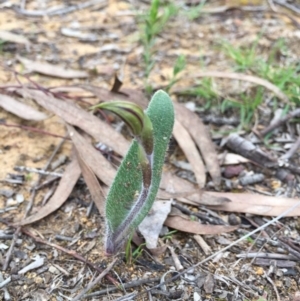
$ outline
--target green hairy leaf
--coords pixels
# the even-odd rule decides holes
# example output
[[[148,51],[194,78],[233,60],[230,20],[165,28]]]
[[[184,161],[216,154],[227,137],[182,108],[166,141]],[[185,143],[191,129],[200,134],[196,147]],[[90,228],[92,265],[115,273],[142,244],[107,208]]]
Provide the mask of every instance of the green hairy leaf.
[[[174,121],[174,111],[172,102],[168,94],[162,91],[159,91],[154,94],[142,119],[142,128],[140,121],[136,123],[138,125],[132,131],[135,137],[130,147],[119,168],[116,176],[107,196],[105,212],[106,212],[106,227],[105,250],[108,255],[114,254],[122,248],[127,238],[142,221],[150,210],[157,194],[160,182],[165,155],[172,132]],[[134,104],[128,110],[128,102],[124,106],[126,115],[119,112],[117,113],[123,120],[132,127],[135,123],[133,120],[134,116],[141,120],[141,114]],[[103,105],[103,109],[111,110]],[[118,102],[119,108],[123,106]],[[128,116],[129,111],[132,115]]]

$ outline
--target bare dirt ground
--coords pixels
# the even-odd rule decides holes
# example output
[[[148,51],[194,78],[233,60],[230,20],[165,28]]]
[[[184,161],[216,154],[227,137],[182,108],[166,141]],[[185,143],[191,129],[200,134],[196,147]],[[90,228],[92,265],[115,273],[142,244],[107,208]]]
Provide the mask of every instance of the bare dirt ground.
[[[175,103],[189,104],[205,122],[220,161],[214,166],[222,172],[219,177],[211,174],[204,177],[196,167],[199,162],[185,140],[177,137],[186,133],[178,130],[170,144],[164,171],[189,182],[178,182],[183,188],[173,186],[176,203],[165,225],[156,250],[144,249],[138,256],[122,253],[116,256],[117,261],[106,276],[90,289],[81,300],[116,300],[124,295],[129,300],[299,300],[300,212],[296,208],[291,214],[210,260],[185,272],[186,269],[200,262],[281,213],[296,203],[299,195],[299,154],[296,150],[289,159],[290,166],[283,175],[278,171],[284,169],[278,164],[278,159],[285,154],[297,140],[299,129],[296,120],[277,128],[275,135],[266,142],[263,138],[254,135],[268,127],[277,109],[292,112],[300,101],[299,86],[292,96],[282,88],[284,96],[263,83],[227,76],[235,72],[257,77],[255,62],[248,68],[241,67],[245,60],[238,64],[223,50],[225,41],[236,48],[251,49],[256,42],[255,55],[267,61],[272,52],[283,68],[291,62],[299,69],[300,47],[300,28],[299,3],[286,1],[294,10],[271,1],[207,1],[200,14],[195,8],[196,4],[173,1],[180,8],[155,37],[151,50],[155,63],[148,80],[154,91],[160,88],[166,89],[171,81],[175,62],[179,55],[185,55],[186,65],[169,91]],[[3,268],[0,276],[1,300],[73,300],[115,259],[104,256],[103,245],[104,228],[103,220],[96,208],[91,207],[92,198],[83,178],[79,180],[67,199],[59,209],[33,223],[19,227],[25,215],[34,216],[50,201],[61,177],[47,184],[49,178],[31,170],[23,171],[15,170],[16,166],[43,169],[56,149],[52,163],[62,158],[61,164],[48,170],[62,174],[74,159],[71,140],[67,138],[66,122],[52,111],[37,104],[32,97],[15,93],[20,84],[39,85],[39,89],[55,88],[74,102],[84,99],[89,104],[107,100],[104,92],[112,88],[116,74],[123,80],[122,88],[130,90],[136,101],[143,102],[145,95],[145,63],[142,57],[146,47],[141,41],[143,33],[141,17],[150,7],[149,1],[90,1],[88,7],[81,7],[82,2],[11,1],[1,0],[0,5],[0,94],[12,96],[48,116],[42,120],[26,120],[8,112],[1,103],[0,118],[0,210],[1,214],[0,257]],[[225,145],[228,134],[234,131],[261,148],[266,156],[256,161],[251,156],[245,161],[235,156],[226,166],[225,154],[231,153],[247,156]],[[264,87],[262,99],[249,121],[240,127],[242,120],[241,110],[233,107],[221,112],[222,103],[227,99],[238,99],[243,94],[254,100],[259,84]],[[218,201],[222,196],[232,200],[232,207],[221,202],[207,208],[200,198],[193,203],[181,203],[182,193],[200,188],[204,191],[219,192]],[[213,77],[208,88],[192,95],[183,90],[204,86],[202,72],[215,71],[223,73]],[[44,64],[86,72],[83,76],[72,75],[66,79]],[[208,233],[184,224],[185,220],[224,228],[209,228]],[[260,174],[264,177],[241,185],[238,179],[242,170],[249,176]],[[239,208],[226,192],[248,193]],[[115,166],[126,150],[106,150]],[[98,95],[79,88],[88,85],[102,88]],[[146,291],[183,271],[183,275],[160,287]],[[266,200],[257,196],[270,196],[269,212],[259,208]],[[104,116],[115,129],[120,125],[112,116]],[[273,49],[281,39],[285,44],[284,48]],[[263,164],[270,159],[275,164],[271,167]],[[282,203],[276,203],[275,197],[284,197]],[[237,229],[227,233],[225,226]],[[170,4],[166,1],[161,7],[161,11]],[[166,192],[170,182],[163,182]],[[8,31],[16,36],[4,36]],[[213,123],[211,117],[222,121]],[[290,105],[284,103],[285,94]],[[252,107],[243,107],[248,113]],[[132,244],[132,253],[138,245]],[[37,185],[47,182],[38,190]],[[86,109],[90,106],[79,102]],[[175,114],[182,114],[180,107]],[[24,271],[32,263],[37,264]],[[229,118],[237,120],[231,124]],[[258,252],[266,254],[259,257]]]

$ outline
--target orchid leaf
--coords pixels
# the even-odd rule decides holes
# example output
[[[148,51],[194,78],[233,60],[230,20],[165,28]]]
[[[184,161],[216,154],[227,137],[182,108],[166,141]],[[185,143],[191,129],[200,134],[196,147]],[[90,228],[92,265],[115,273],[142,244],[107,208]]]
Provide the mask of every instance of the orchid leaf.
[[[119,168],[116,176],[110,189],[107,197],[105,210],[106,214],[106,243],[105,248],[108,255],[114,254],[122,248],[126,240],[143,220],[151,208],[157,194],[161,178],[162,169],[166,152],[172,132],[174,121],[174,111],[172,102],[168,94],[162,91],[158,91],[154,95],[151,100],[143,118],[143,128],[140,127],[141,122],[137,122],[138,131],[133,130],[135,137],[130,147]],[[131,119],[134,114],[130,116],[130,125],[134,127],[135,122]],[[131,111],[126,104],[126,112]],[[118,111],[120,117],[123,114]],[[141,115],[139,110],[138,119]],[[119,109],[123,106],[119,104]],[[124,120],[126,124],[126,116]]]

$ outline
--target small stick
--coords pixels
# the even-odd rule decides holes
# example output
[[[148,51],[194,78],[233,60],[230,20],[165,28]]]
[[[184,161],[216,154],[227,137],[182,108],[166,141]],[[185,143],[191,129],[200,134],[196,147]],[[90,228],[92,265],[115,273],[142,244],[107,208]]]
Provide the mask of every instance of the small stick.
[[[12,299],[8,290],[5,286],[3,289],[4,293],[4,300],[8,301],[12,300]],[[5,282],[6,280],[5,281],[1,272],[0,273],[0,279],[1,283]],[[8,279],[11,279],[11,277],[8,277]]]
[[[15,232],[10,246],[8,252],[7,252],[5,260],[3,264],[3,270],[4,272],[7,268],[9,264],[16,241],[20,232],[20,227],[18,227]]]
[[[265,277],[271,285],[272,285],[276,295],[277,301],[281,301],[278,291],[275,284],[274,283],[270,277],[265,273],[264,272],[265,276],[264,274]]]
[[[37,133],[46,135],[58,138],[64,138],[63,136],[52,133],[36,128],[28,126],[21,125],[15,124],[9,124],[4,122],[0,122],[0,126],[2,125],[8,127],[13,127],[22,129],[33,132],[37,132]],[[70,140],[70,138],[65,139],[68,140]]]
[[[288,152],[287,152],[283,155],[282,155],[280,159],[286,160],[291,158],[300,146],[300,135],[297,140],[291,147]]]
[[[226,223],[219,218],[215,217],[210,217],[204,214],[197,212],[193,212],[187,208],[181,205],[174,201],[172,202],[172,206],[173,206],[183,212],[183,213],[195,216],[205,221],[209,222],[213,224],[222,225],[226,225]]]
[[[260,136],[264,136],[271,132],[275,129],[280,126],[286,122],[290,119],[294,118],[295,117],[299,117],[300,115],[300,109],[297,109],[292,112],[286,115],[272,124],[271,124],[259,133],[262,135]]]
[[[205,255],[207,255],[211,254],[212,251],[211,248],[205,241],[202,237],[201,235],[194,235],[193,237],[198,244],[201,248],[203,251]]]
[[[127,289],[132,288],[146,284],[148,284],[154,282],[158,282],[160,281],[160,277],[155,277],[157,278],[150,278],[136,280],[131,282],[122,284],[122,288]],[[115,286],[113,287],[109,287],[105,289],[95,292],[86,295],[86,298],[90,298],[99,296],[105,294],[114,292],[119,290],[119,287]]]
[[[292,255],[280,254],[274,253],[256,252],[252,252],[250,253],[245,253],[237,254],[236,257],[239,258],[260,258],[275,259],[288,260],[292,260],[294,261],[299,259]]]
[[[280,237],[279,236],[279,241],[278,241],[281,246],[288,251],[291,255],[295,256],[299,261],[300,259],[300,253],[296,250],[295,250],[285,241]]]
[[[184,268],[181,264],[179,259],[176,253],[175,252],[173,247],[168,247],[170,251],[175,267],[177,271],[180,271],[184,269]]]
[[[54,177],[48,180],[37,186],[36,186],[35,190],[39,190],[52,183],[59,179],[61,176],[57,177],[59,176],[55,177]]]
[[[107,267],[106,269],[102,271],[94,281],[90,282],[86,288],[74,298],[73,297],[72,301],[77,301],[81,299],[84,295],[96,285],[97,285],[104,276],[112,269],[115,264],[117,260],[117,258],[115,258]]]
[[[36,173],[43,176],[47,176],[62,177],[62,174],[60,173],[52,172],[48,172],[43,169],[38,169],[29,167],[21,166],[17,166],[14,168],[16,171],[25,172],[23,171],[29,172]]]

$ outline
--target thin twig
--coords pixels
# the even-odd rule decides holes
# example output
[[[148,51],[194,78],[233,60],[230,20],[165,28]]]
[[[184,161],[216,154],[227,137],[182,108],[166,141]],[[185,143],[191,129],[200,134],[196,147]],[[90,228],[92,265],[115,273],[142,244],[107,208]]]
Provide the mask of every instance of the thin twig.
[[[299,148],[300,146],[300,135],[297,140],[291,147],[284,155],[282,155],[280,159],[287,160],[291,158]]]
[[[286,122],[290,119],[300,116],[300,109],[297,109],[292,112],[286,115],[272,124],[271,124],[263,130],[260,132],[261,136],[264,136],[271,132],[275,129],[280,126]]]
[[[271,259],[286,260],[290,260],[294,261],[299,260],[299,259],[292,255],[283,254],[277,253],[256,252],[252,252],[254,253],[241,253],[236,255],[237,258],[262,258]]]
[[[127,289],[132,288],[143,285],[148,284],[154,282],[158,282],[160,281],[160,277],[155,277],[157,278],[149,278],[136,280],[131,282],[122,284],[122,288]],[[115,286],[113,287],[109,287],[105,289],[95,292],[86,295],[86,298],[98,297],[99,296],[105,294],[114,292],[119,290],[119,287]]]
[[[3,264],[3,270],[4,272],[7,268],[9,264],[14,248],[15,244],[20,232],[20,227],[18,227],[15,232],[9,248],[9,249],[6,254],[5,260]]]
[[[24,172],[36,173],[43,176],[47,176],[62,177],[63,175],[64,174],[54,172],[50,172],[43,170],[45,169],[40,169],[34,168],[23,166],[15,166],[15,168],[13,168],[17,171]]]
[[[107,267],[106,269],[102,271],[94,281],[90,282],[86,288],[74,298],[73,297],[72,301],[77,301],[81,299],[84,295],[96,285],[100,282],[100,281],[113,267],[118,259],[119,258],[115,258]]]
[[[276,295],[277,301],[281,301],[278,291],[276,286],[270,277],[265,273],[264,277],[265,275],[265,277],[269,282],[272,286],[274,290]]]
[[[64,138],[63,136],[52,133],[36,128],[28,126],[21,125],[15,124],[11,124],[4,122],[0,122],[0,126],[2,125],[8,127],[13,127],[18,128],[29,131],[33,132],[37,132],[37,133],[46,135],[58,138]],[[68,138],[65,140],[70,140],[70,138]]]
[[[35,189],[38,190],[39,190],[45,187],[46,186],[51,184],[61,178],[61,176],[57,176],[52,178],[48,180],[47,180],[39,185],[38,186],[37,185]]]

